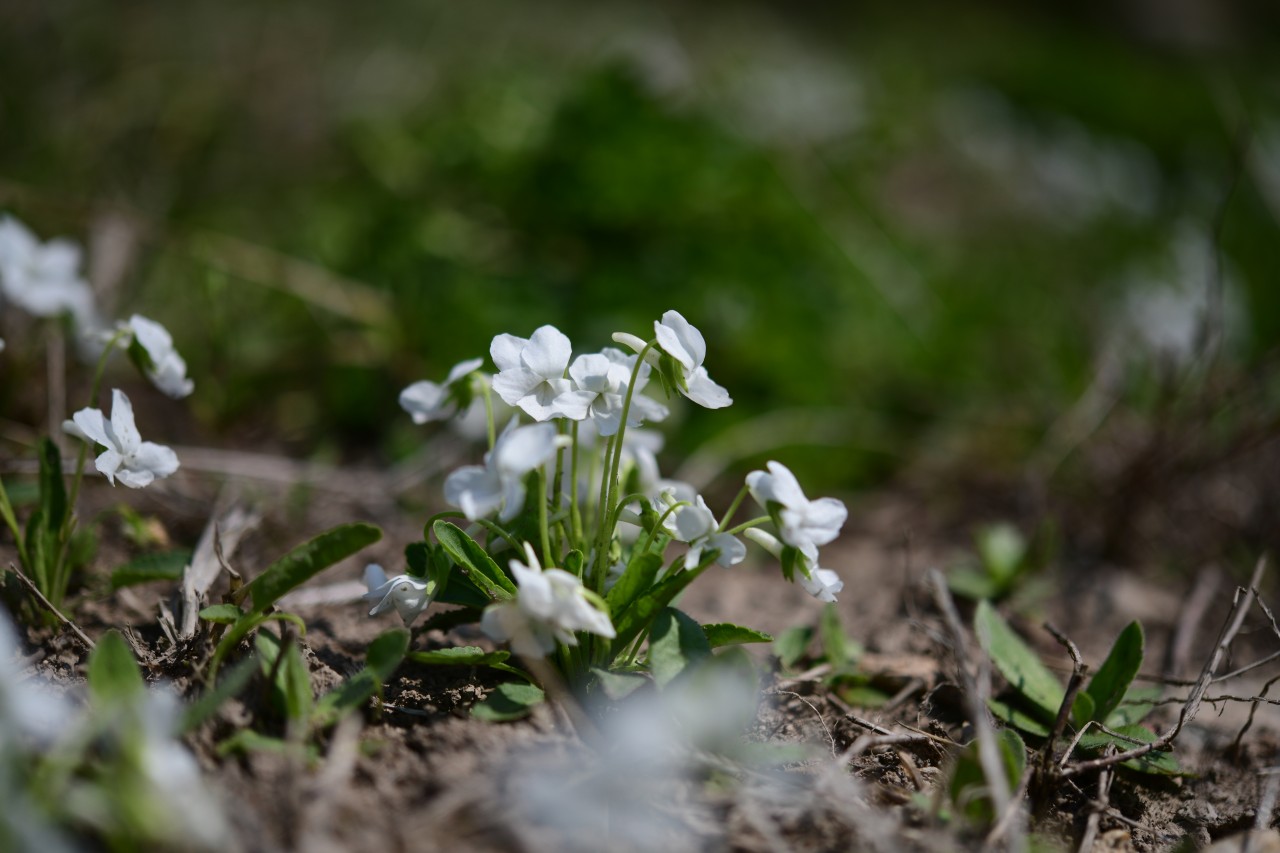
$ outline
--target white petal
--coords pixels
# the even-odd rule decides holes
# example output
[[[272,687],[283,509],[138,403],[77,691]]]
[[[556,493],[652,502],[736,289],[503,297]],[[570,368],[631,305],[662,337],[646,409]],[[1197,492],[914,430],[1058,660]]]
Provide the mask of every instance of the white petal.
[[[572,349],[569,338],[553,326],[545,325],[535,331],[521,354],[522,361],[528,368],[546,379],[562,379],[571,357]]]
[[[94,408],[86,408],[78,411],[73,415],[73,423],[88,440],[105,447],[114,447],[115,442],[108,433],[108,424],[101,410]]]
[[[109,448],[95,459],[95,466],[99,472],[106,476],[114,486],[115,481],[115,475],[122,468],[123,462],[123,458],[115,449]]]
[[[483,359],[479,358],[474,358],[458,363],[450,370],[444,383],[445,386],[451,386],[459,380],[478,369],[483,363]]]
[[[448,476],[445,483],[445,496],[449,503],[460,508],[467,517],[472,521],[487,517],[497,510],[502,500],[501,483],[496,473],[483,466],[472,466],[458,468]]]
[[[746,554],[746,545],[735,537],[727,533],[720,533],[710,537],[708,542],[709,546],[718,550],[719,554],[716,561],[720,566],[729,567],[744,561]]]
[[[572,387],[570,380],[560,379],[551,379],[543,381],[532,389],[532,393],[518,400],[516,405],[537,421],[543,422],[561,415],[555,402],[559,396],[570,391]]]
[[[661,322],[655,322],[655,333],[661,348],[678,361],[688,372],[692,372],[702,364],[705,358],[706,350],[705,342],[701,333],[676,311],[670,310],[663,314]]]
[[[388,582],[387,576],[384,569],[378,564],[371,563],[366,566],[364,573],[364,581],[369,592],[363,596],[367,599],[377,590]]]
[[[501,474],[504,479],[521,476],[542,464],[554,455],[557,446],[556,439],[556,429],[554,425],[547,423],[519,427],[508,434],[494,448],[494,466]]]
[[[771,475],[770,488],[772,499],[788,508],[801,509],[809,503],[793,473],[785,466],[775,461],[771,461],[767,463]]]
[[[128,456],[137,451],[141,443],[141,438],[135,422],[133,410],[130,400],[124,392],[118,389],[113,389],[113,400],[111,418],[111,427],[118,449],[123,455]]]
[[[117,478],[128,487],[133,488],[143,488],[151,484],[155,480],[155,475],[149,469],[135,469],[122,467],[116,473]]]
[[[493,379],[492,388],[506,404],[514,406],[545,382],[544,378],[535,372],[526,368],[520,367],[499,372]]]
[[[825,602],[836,602],[836,594],[843,589],[843,582],[834,571],[818,567],[814,567],[811,571],[811,577],[806,577],[802,574],[796,574],[801,585],[807,592]]]
[[[151,442],[142,442],[140,448],[134,455],[134,463],[131,467],[148,470],[158,478],[163,478],[172,475],[179,468],[179,460],[174,451],[169,447]]]
[[[581,390],[567,392],[557,396],[553,402],[552,406],[560,416],[573,420],[582,420],[587,417],[593,403],[598,397],[597,393]]]
[[[726,407],[732,404],[732,400],[726,389],[711,380],[705,368],[698,367],[686,377],[688,389],[681,391],[688,399],[708,409],[717,409]]]
[[[490,354],[492,360],[499,371],[504,371],[518,369],[524,367],[519,356],[530,340],[507,334],[500,334],[491,341]]]
[[[445,391],[443,387],[431,381],[423,380],[414,383],[404,389],[399,396],[399,405],[411,415],[414,422],[420,424],[430,421],[447,419],[448,415],[445,408]]]

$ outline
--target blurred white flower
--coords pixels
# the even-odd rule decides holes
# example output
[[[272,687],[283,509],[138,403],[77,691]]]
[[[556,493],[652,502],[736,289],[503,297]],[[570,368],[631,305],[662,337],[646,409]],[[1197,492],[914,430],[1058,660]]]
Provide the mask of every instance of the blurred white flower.
[[[63,239],[54,239],[42,244],[31,231],[11,216],[0,217],[0,287],[6,299],[33,315],[41,317],[54,317],[68,312],[81,328],[94,328],[97,323],[92,291],[87,281],[80,276],[80,250],[73,242]]]
[[[798,554],[795,564],[796,574],[801,585],[809,594],[825,602],[836,602],[835,595],[843,589],[843,582],[835,572],[817,565],[816,560],[811,561],[803,554]],[[760,545],[777,558],[781,559],[783,554],[783,544],[771,534],[759,528],[751,528],[744,531],[744,536]]]
[[[192,393],[195,384],[186,375],[187,368],[184,360],[175,349],[171,335],[163,325],[135,313],[127,322],[121,324],[122,329],[130,333],[146,358],[139,358],[141,368],[147,377],[161,392],[174,399],[185,397]]]
[[[484,518],[501,509],[500,520],[506,522],[515,517],[523,507],[526,493],[524,476],[550,459],[569,438],[557,435],[553,424],[536,424],[517,427],[514,417],[484,459],[485,465],[464,466],[451,473],[445,483],[446,500],[461,509],[469,520]]]
[[[466,401],[465,386],[461,381],[478,369],[483,363],[482,359],[476,358],[461,362],[452,368],[444,382],[439,384],[425,380],[413,383],[402,391],[399,398],[400,406],[409,413],[416,424],[447,420],[457,413]]]
[[[572,354],[570,339],[553,326],[545,325],[536,330],[529,339],[504,334],[496,336],[491,343],[490,354],[499,371],[493,380],[493,389],[507,405],[517,406],[538,421],[545,421],[560,414],[555,402],[559,396],[571,390],[571,383],[564,376]]]
[[[697,404],[710,409],[715,409],[729,406],[733,402],[726,389],[711,380],[703,363],[706,353],[705,341],[699,330],[691,324],[678,311],[670,310],[663,314],[661,321],[655,322],[655,332],[659,346],[681,366],[683,373],[679,390],[685,396]]]
[[[28,738],[38,744],[48,743],[67,725],[73,716],[72,707],[62,695],[52,690],[39,678],[24,679],[22,673],[14,664],[14,658],[19,652],[13,625],[4,610],[0,608],[0,752],[7,742],[19,737]]]
[[[377,602],[369,612],[370,616],[378,615],[394,607],[406,625],[411,625],[421,613],[425,611],[432,601],[431,596],[427,594],[427,583],[420,579],[406,574],[398,575],[389,579],[381,566],[377,564],[368,564],[365,569],[364,580],[369,591],[363,596],[364,600]]]
[[[818,546],[827,544],[836,538],[847,517],[847,509],[841,501],[833,498],[823,498],[813,501],[807,499],[792,472],[778,462],[769,461],[769,473],[757,470],[748,474],[746,482],[755,500],[770,513],[777,512],[777,521],[781,529],[781,538],[786,544],[796,547],[812,562],[817,563]]]
[[[584,631],[608,638],[617,636],[609,616],[592,601],[580,578],[559,568],[543,569],[531,545],[527,541],[524,545],[526,564],[512,558],[508,565],[519,589],[515,601],[493,604],[486,608],[481,624],[482,631],[497,642],[510,642],[513,651],[522,656],[541,657],[554,650],[556,641],[569,646],[577,646],[575,631]]]
[[[81,409],[73,415],[73,424],[79,429],[78,437],[82,437],[106,448],[95,460],[96,467],[114,486],[116,478],[130,488],[143,488],[157,479],[172,475],[180,465],[173,450],[165,446],[141,440],[129,399],[120,389],[114,389],[112,413],[109,421],[100,409],[92,408]]]

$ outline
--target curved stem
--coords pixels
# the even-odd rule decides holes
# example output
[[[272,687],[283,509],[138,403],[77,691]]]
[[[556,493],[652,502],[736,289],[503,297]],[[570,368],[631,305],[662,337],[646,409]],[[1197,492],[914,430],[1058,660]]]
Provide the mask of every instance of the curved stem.
[[[717,532],[723,532],[733,516],[737,511],[749,491],[749,487],[744,484],[737,494],[722,518],[717,528]]]
[[[771,521],[771,517],[767,515],[752,519],[726,531],[731,535],[735,535],[749,529]]]
[[[585,544],[583,540],[583,534],[581,513],[578,504],[578,462],[579,446],[578,439],[579,423],[574,421],[571,427],[570,470],[570,514],[572,538],[575,548],[579,548],[585,551]]]
[[[536,498],[538,509],[539,530],[543,562],[544,567],[551,567],[555,566],[550,545],[547,502],[547,481],[545,467],[540,465],[536,470],[536,488],[538,492]]]

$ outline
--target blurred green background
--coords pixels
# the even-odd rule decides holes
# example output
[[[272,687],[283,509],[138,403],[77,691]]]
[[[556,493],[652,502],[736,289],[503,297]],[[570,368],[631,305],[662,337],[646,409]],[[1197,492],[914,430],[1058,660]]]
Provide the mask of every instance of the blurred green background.
[[[1280,397],[1272,363],[1280,330],[1276,268],[1280,186],[1280,18],[1273,4],[1240,2],[739,4],[335,2],[116,3],[18,0],[0,10],[0,205],[37,229],[86,241],[95,283],[118,315],[141,311],[170,325],[198,384],[190,403],[206,442],[244,443],[345,460],[389,461],[409,453],[422,434],[395,405],[400,388],[486,350],[492,335],[555,323],[584,351],[604,346],[615,329],[644,333],[664,309],[677,308],[706,334],[709,371],[737,400],[726,413],[689,412],[671,448],[686,451],[718,436],[740,469],[785,446],[815,493],[910,481],[931,489],[940,470],[961,502],[973,484],[1035,476],[1037,492],[1093,498],[1100,482],[1121,506],[1175,476],[1197,477],[1272,446]],[[1260,491],[1231,529],[1267,540],[1276,500]]]

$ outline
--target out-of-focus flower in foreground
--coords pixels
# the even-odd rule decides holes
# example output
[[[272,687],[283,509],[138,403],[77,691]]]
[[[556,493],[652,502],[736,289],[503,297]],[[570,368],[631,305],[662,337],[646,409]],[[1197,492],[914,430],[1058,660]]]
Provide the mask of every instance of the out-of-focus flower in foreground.
[[[25,226],[11,216],[0,217],[0,289],[6,299],[34,316],[51,318],[68,312],[81,328],[94,328],[97,323],[91,287],[79,272],[81,256],[79,247],[69,240],[55,239],[43,243]]]

